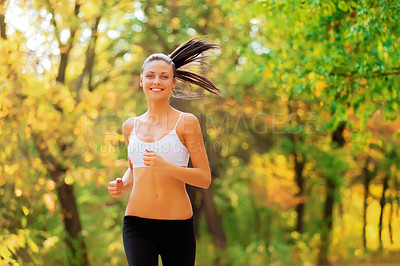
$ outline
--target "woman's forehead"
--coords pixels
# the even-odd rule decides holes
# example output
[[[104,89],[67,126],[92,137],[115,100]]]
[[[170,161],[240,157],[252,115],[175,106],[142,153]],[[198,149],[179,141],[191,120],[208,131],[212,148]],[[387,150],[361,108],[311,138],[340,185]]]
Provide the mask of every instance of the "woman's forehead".
[[[162,60],[155,60],[145,64],[144,67],[143,71],[146,72],[152,71],[153,72],[164,72],[173,73],[172,66],[166,62]]]

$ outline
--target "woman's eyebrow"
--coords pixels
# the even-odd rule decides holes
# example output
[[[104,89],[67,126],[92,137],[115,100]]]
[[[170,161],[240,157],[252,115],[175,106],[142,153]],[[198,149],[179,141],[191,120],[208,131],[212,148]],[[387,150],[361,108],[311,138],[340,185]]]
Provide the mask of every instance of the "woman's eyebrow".
[[[145,73],[156,73],[153,71],[148,71]],[[165,74],[163,73],[170,74],[167,72],[161,72],[161,74]]]

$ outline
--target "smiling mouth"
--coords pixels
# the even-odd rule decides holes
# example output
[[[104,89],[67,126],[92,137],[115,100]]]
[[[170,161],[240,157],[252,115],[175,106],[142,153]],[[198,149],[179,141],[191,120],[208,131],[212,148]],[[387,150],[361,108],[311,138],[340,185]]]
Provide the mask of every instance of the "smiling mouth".
[[[164,90],[165,89],[154,88],[150,88],[151,91],[159,92]]]

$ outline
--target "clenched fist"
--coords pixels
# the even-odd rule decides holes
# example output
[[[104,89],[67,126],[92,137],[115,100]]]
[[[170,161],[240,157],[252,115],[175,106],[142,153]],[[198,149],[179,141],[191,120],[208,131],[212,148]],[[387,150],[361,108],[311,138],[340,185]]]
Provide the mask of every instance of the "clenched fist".
[[[152,167],[157,169],[160,170],[167,170],[169,166],[169,163],[166,161],[158,154],[153,151],[147,150],[146,148],[146,152],[143,156],[144,165],[148,167]]]
[[[110,193],[112,197],[118,197],[122,195],[124,193],[123,188],[123,180],[121,178],[117,178],[116,180],[109,182],[108,187],[109,193]]]

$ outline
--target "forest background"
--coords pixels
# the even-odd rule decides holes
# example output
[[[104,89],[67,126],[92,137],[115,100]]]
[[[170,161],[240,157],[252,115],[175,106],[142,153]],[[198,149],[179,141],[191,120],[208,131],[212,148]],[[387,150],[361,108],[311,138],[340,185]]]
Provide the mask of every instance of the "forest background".
[[[122,221],[129,193],[115,200],[107,191],[108,182],[122,176],[128,166],[126,148],[121,130],[123,121],[146,111],[146,99],[137,83],[142,63],[147,56],[156,52],[169,53],[179,44],[195,36],[204,36],[222,47],[209,58],[213,71],[206,73],[223,91],[223,97],[206,96],[200,100],[171,99],[175,108],[195,114],[200,120],[214,180],[208,190],[188,188],[194,209],[197,238],[197,265],[334,265],[399,261],[400,241],[400,150],[399,146],[400,58],[400,1],[376,0],[341,1],[337,0],[266,0],[262,1],[196,0],[191,1],[173,0],[123,1],[101,0],[11,0],[1,2],[0,17],[0,263],[7,265],[126,265],[122,241]]]

